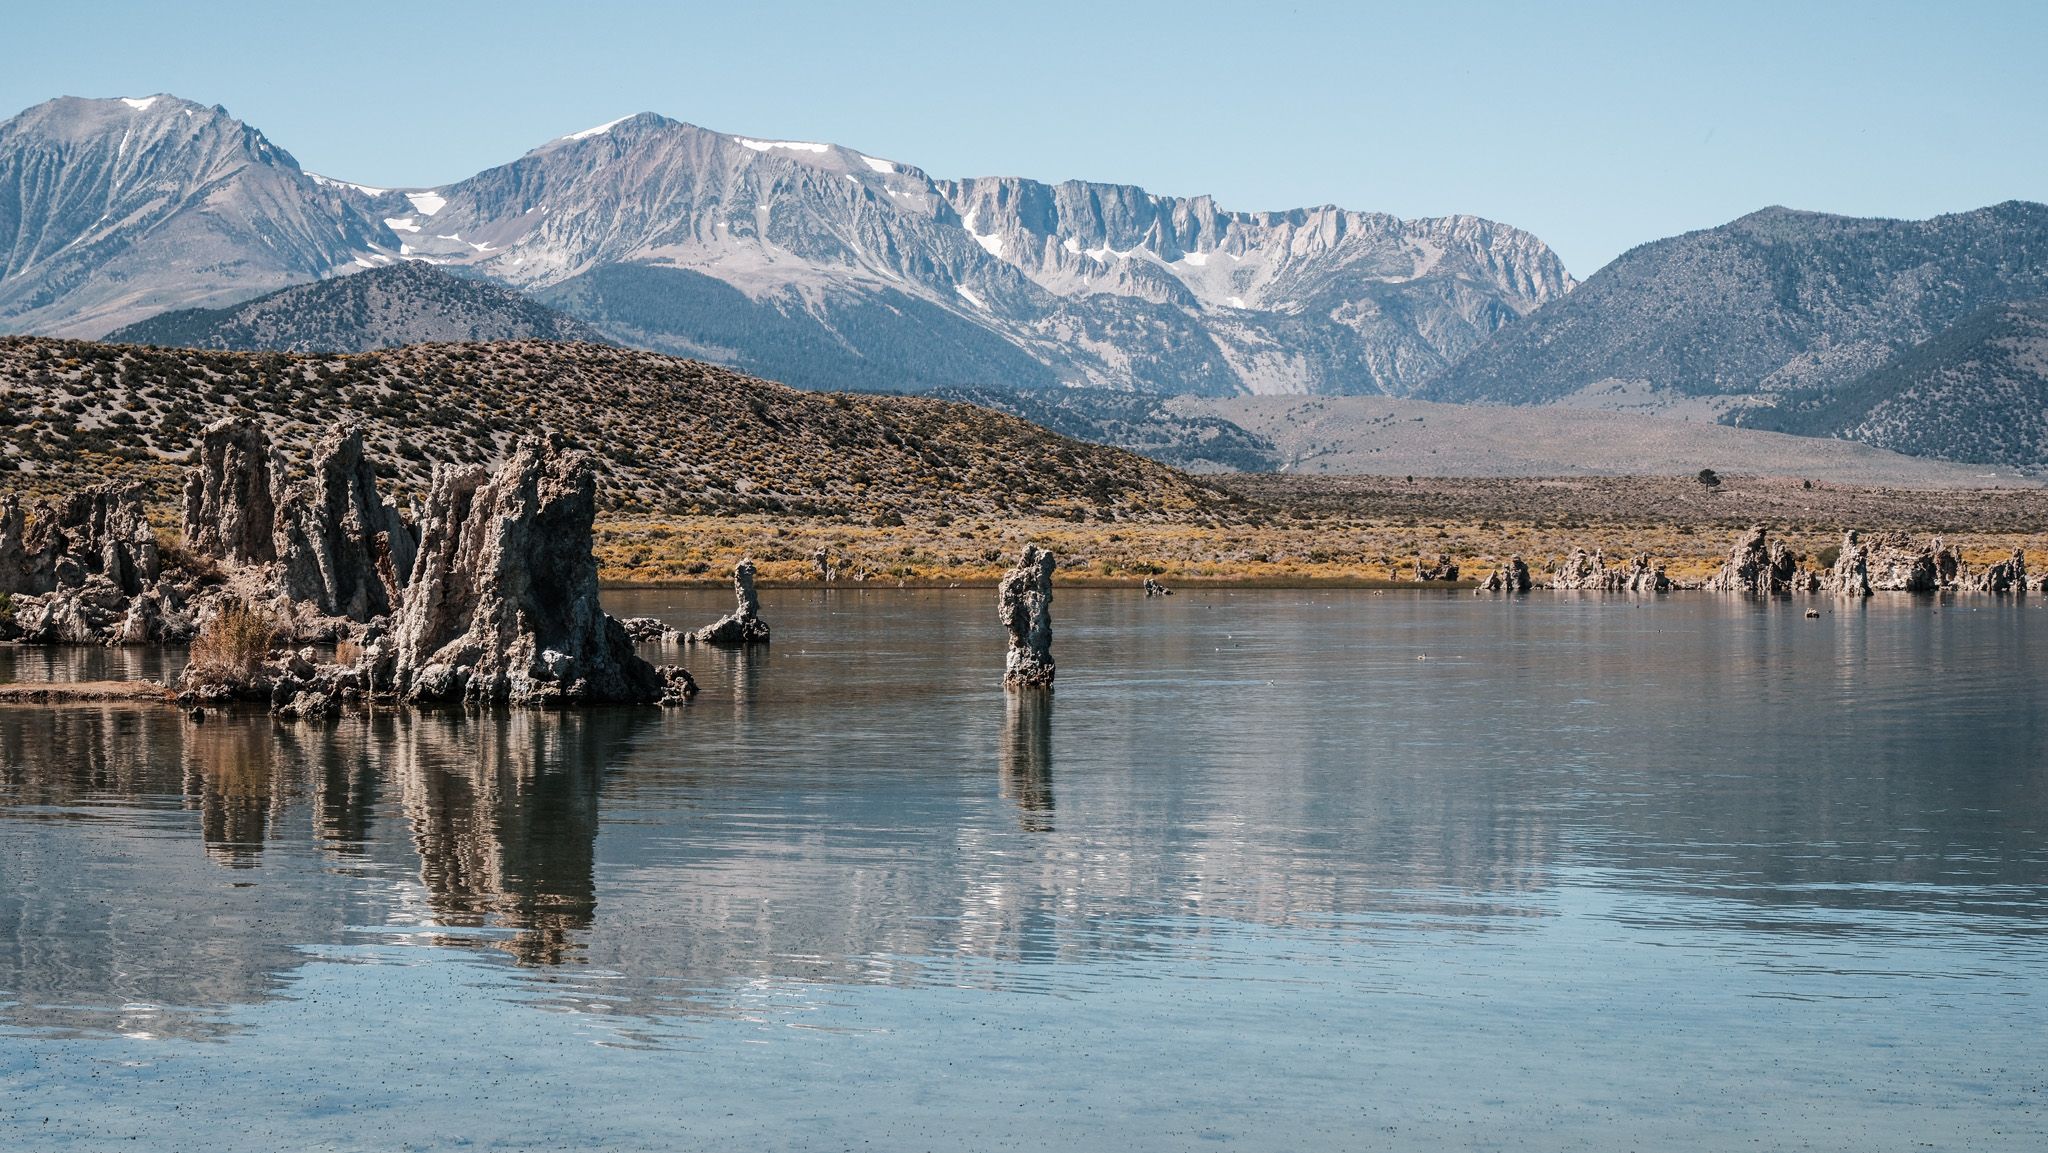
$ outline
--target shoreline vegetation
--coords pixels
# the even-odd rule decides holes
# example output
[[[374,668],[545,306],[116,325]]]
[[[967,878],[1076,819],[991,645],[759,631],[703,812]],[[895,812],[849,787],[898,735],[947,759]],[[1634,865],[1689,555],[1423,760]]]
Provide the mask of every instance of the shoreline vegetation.
[[[2022,551],[2032,572],[2048,569],[2048,490],[2038,488],[1924,489],[1838,485],[1791,478],[1724,476],[1712,487],[1690,477],[1459,478],[1237,474],[1202,478],[1243,501],[1232,522],[1104,522],[1028,516],[913,516],[883,527],[842,518],[738,514],[715,516],[606,515],[595,525],[601,580],[613,589],[721,587],[739,558],[753,558],[762,587],[994,587],[1025,543],[1038,543],[1061,556],[1060,584],[1079,587],[1140,587],[1147,578],[1191,586],[1236,587],[1471,588],[1502,563],[1520,555],[1541,587],[1576,549],[1616,558],[1644,554],[1678,585],[1701,584],[1722,567],[1734,542],[1752,525],[1763,525],[1809,567],[1829,568],[1846,531],[1942,539],[1970,568],[1982,570]],[[1443,556],[1459,567],[1459,581],[1424,581],[1416,576],[1417,561],[1433,566]],[[837,579],[822,581],[816,562],[825,548]]]

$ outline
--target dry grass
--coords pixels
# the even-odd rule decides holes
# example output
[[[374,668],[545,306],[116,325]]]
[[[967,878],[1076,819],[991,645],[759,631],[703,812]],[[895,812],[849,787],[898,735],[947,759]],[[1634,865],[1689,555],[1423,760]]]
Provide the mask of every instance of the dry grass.
[[[188,676],[200,683],[223,684],[246,681],[260,670],[278,634],[278,626],[271,616],[261,610],[230,602],[202,624],[190,648]]]

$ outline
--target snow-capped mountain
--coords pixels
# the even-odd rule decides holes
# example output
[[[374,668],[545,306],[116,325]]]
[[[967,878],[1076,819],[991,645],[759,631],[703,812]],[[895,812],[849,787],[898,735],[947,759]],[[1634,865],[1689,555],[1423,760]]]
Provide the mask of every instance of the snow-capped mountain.
[[[513,162],[443,188],[385,191],[303,173],[289,157],[217,110],[206,110],[249,139],[234,179],[270,194],[233,193],[230,219],[202,194],[169,217],[180,229],[112,213],[99,227],[139,263],[106,278],[125,290],[91,289],[94,263],[80,254],[63,271],[48,269],[50,243],[8,253],[9,280],[0,296],[0,328],[97,336],[149,309],[215,304],[396,257],[451,265],[526,291],[626,341],[726,362],[797,384],[878,387],[1086,384],[1167,392],[1411,392],[1506,324],[1569,291],[1573,283],[1556,257],[1533,235],[1471,216],[1410,221],[1329,207],[1272,213],[1226,212],[1205,198],[1166,198],[1129,186],[1001,178],[937,181],[912,165],[834,145],[732,136],[644,113],[551,141]],[[141,165],[139,181],[196,190],[227,162],[164,149],[130,161],[121,114],[167,120],[197,107],[165,97],[140,110],[123,101],[59,101],[30,110],[0,131],[0,188],[29,163],[64,176]],[[160,246],[194,265],[209,248],[224,257],[207,276],[156,276],[140,265]],[[292,202],[292,212],[251,213],[251,202]],[[81,220],[105,195],[60,217]]]
[[[389,231],[354,192],[325,184],[303,172],[292,157],[222,109],[161,95],[107,100],[64,98],[39,105],[0,125],[0,330],[90,337],[169,308],[220,304],[390,259]]]

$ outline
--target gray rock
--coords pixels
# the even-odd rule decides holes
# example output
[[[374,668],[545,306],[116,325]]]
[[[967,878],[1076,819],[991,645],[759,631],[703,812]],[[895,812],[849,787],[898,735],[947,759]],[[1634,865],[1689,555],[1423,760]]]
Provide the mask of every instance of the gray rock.
[[[1634,554],[1623,564],[1608,566],[1604,552],[1589,553],[1583,549],[1575,549],[1552,577],[1551,588],[1559,590],[1584,590],[1641,593],[1660,593],[1670,591],[1672,585],[1663,566],[1656,564],[1645,554]]]
[[[1052,577],[1057,561],[1052,552],[1027,544],[1016,567],[1006,572],[998,588],[999,616],[1010,636],[1006,660],[1005,685],[1014,688],[1051,688],[1056,670],[1051,650],[1052,633],[1050,606],[1052,599]]]
[[[759,616],[759,603],[755,585],[755,566],[749,558],[736,565],[733,578],[736,601],[735,611],[712,624],[690,634],[690,641],[726,647],[733,647],[769,643],[770,628]]]
[[[1735,545],[1723,567],[1704,585],[1709,591],[1732,592],[1760,595],[1782,595],[1794,591],[1798,568],[1797,560],[1782,542],[1770,541],[1764,526],[1755,526]]]
[[[291,600],[307,602],[326,615],[364,622],[396,611],[417,552],[414,537],[395,505],[379,498],[374,467],[364,458],[362,430],[348,426],[324,438],[314,453],[312,477],[289,492],[278,509],[275,545],[281,591]]]
[[[1873,595],[1870,573],[1870,551],[1856,530],[1849,530],[1845,534],[1835,563],[1825,579],[1824,588],[1839,595],[1866,597]]]
[[[1480,584],[1475,593],[1495,592],[1518,593],[1529,593],[1533,583],[1530,571],[1522,557],[1515,556],[1500,565]]]
[[[1147,598],[1173,596],[1173,590],[1152,578],[1148,576],[1144,582],[1144,592]]]
[[[596,478],[586,459],[528,439],[493,478],[474,468],[436,470],[421,525],[419,555],[393,630],[397,644],[396,681],[403,698],[415,703],[501,703],[525,706],[609,703],[654,703],[682,696],[688,675],[666,674],[635,655],[627,629],[599,606],[598,565],[592,550]]]
[[[1427,564],[1419,557],[1415,563],[1414,573],[1417,580],[1425,582],[1442,581],[1456,581],[1459,576],[1459,567],[1446,555],[1440,554],[1433,564]]]
[[[1983,572],[1968,579],[1968,587],[1975,591],[1997,594],[2015,594],[2024,595],[2028,589],[2028,574],[2024,551],[2016,548],[2007,560],[1994,563]]]
[[[688,639],[688,634],[674,628],[657,618],[651,617],[624,618],[621,623],[634,643],[681,643]]]
[[[262,428],[254,421],[229,418],[206,428],[184,489],[184,534],[187,547],[196,553],[238,564],[268,563],[277,559],[275,540],[278,480],[283,468]]]

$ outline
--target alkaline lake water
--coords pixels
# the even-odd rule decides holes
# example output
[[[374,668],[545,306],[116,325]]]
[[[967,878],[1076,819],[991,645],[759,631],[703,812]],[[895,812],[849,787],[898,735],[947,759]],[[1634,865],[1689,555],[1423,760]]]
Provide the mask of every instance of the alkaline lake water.
[[[320,726],[122,706],[0,707],[0,1148],[41,1149],[1188,1149],[2043,1149],[2048,1138],[2048,598],[1792,600],[1197,590],[1150,602],[1128,592],[1060,589],[1055,605],[1059,687],[1048,701],[1001,690],[1003,636],[989,591],[768,592],[773,648],[748,654],[684,650],[705,692],[684,709],[468,715],[379,712]],[[163,675],[173,652],[0,650],[0,680]],[[729,607],[724,592],[611,593],[611,611],[701,625]]]

